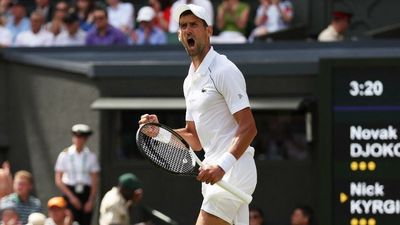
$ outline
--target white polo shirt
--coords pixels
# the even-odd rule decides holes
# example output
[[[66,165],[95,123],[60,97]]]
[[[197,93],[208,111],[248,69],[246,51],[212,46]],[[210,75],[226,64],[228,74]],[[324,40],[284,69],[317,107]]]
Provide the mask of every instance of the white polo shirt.
[[[12,34],[7,28],[0,26],[0,46],[10,46],[12,43]]]
[[[110,6],[107,7],[108,15],[108,20],[110,24],[116,28],[120,29],[124,26],[126,26],[132,29],[134,26],[134,19],[133,21],[134,15],[134,8],[132,4],[130,3],[124,3],[120,2],[122,3],[118,3],[117,7],[114,8]]]
[[[187,108],[186,117],[186,121],[194,121],[199,139],[205,152],[206,162],[214,162],[228,150],[238,129],[238,125],[233,116],[233,114],[245,108],[250,107],[249,100],[246,91],[246,85],[243,75],[239,69],[229,60],[224,55],[220,55],[211,48],[197,70],[198,71],[194,71],[194,66],[191,64],[188,75],[184,82],[184,94]],[[254,151],[253,147],[249,147],[246,151]]]
[[[60,153],[56,162],[55,169],[56,172],[62,172],[63,174],[62,179],[63,183],[67,185],[74,186],[78,184],[91,185],[91,180],[90,173],[100,172],[100,167],[97,158],[97,156],[86,147],[79,153],[76,150],[75,145],[72,145]]]
[[[86,35],[86,34],[83,30],[79,29],[74,35],[70,35],[68,31],[64,31],[62,32],[55,38],[54,43],[55,46],[81,46],[85,45]]]
[[[33,33],[31,30],[25,31],[17,35],[15,43],[16,48],[17,47],[35,47],[52,46],[53,42],[54,35],[50,32],[44,29],[42,29],[37,33]]]

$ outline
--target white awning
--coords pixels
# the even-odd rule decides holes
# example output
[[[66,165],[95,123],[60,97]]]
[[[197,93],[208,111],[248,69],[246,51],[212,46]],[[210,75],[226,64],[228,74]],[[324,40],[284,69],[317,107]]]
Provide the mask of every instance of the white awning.
[[[185,109],[185,103],[184,98],[117,98],[110,98],[100,98],[96,100],[91,104],[91,108],[95,110],[142,110],[155,109],[164,110]],[[288,98],[280,97],[278,98],[256,98],[250,99],[250,103],[253,110],[297,110],[303,98],[299,97],[292,97]]]

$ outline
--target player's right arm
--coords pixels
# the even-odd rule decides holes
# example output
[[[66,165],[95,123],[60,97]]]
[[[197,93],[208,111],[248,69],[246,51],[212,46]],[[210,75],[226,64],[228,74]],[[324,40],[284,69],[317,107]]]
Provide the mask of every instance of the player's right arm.
[[[186,121],[186,125],[184,128],[174,129],[174,131],[178,133],[181,137],[185,139],[185,140],[190,146],[194,151],[198,151],[202,150],[202,147],[196,131],[195,123],[192,121]],[[139,125],[142,125],[151,122],[155,123],[159,123],[158,118],[156,115],[152,114],[144,114],[139,121]],[[153,135],[156,136],[157,134]]]
[[[181,137],[185,139],[185,140],[190,146],[194,151],[198,151],[202,150],[202,147],[196,131],[196,129],[194,121],[186,121],[186,126],[183,128],[173,130],[178,133]]]

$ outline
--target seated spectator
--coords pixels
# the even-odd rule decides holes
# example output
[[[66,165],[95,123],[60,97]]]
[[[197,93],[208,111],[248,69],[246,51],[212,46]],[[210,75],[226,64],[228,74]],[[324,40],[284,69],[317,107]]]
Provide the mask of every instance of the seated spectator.
[[[53,34],[43,28],[44,20],[44,19],[43,15],[39,12],[34,11],[31,15],[30,19],[31,25],[31,29],[27,31],[25,31],[21,33],[16,37],[15,44],[16,47],[34,47],[51,46],[53,42]]]
[[[299,206],[295,208],[291,216],[291,225],[312,225],[313,223],[313,210],[308,206]]]
[[[12,9],[11,11],[12,5],[12,4],[11,0],[0,0],[0,24],[5,24],[11,18],[12,14]]]
[[[94,14],[95,28],[88,32],[86,39],[86,45],[92,46],[99,45],[105,46],[108,45],[128,45],[127,38],[123,32],[109,24],[108,19],[107,11],[103,8],[99,7],[94,10]]]
[[[183,4],[193,4],[201,6],[206,9],[206,10],[210,15],[211,20],[211,24],[214,24],[214,20],[213,22],[214,16],[214,9],[212,4],[211,1],[207,0],[178,0],[174,2],[171,8],[171,15],[173,15],[173,12],[178,9],[179,6]],[[178,24],[175,20],[171,19],[169,25],[169,32],[172,33],[177,33],[179,26]]]
[[[250,207],[249,212],[249,221],[250,219],[249,225],[263,225],[264,223],[264,217],[263,213],[261,209],[256,207]]]
[[[44,214],[36,212],[37,213],[31,213],[28,218],[28,222],[27,225],[45,225],[46,216]]]
[[[350,13],[338,11],[333,12],[333,17],[331,22],[329,26],[320,33],[318,37],[318,41],[325,42],[343,41],[344,39],[344,34],[348,29],[349,28],[352,15]]]
[[[47,30],[52,33],[53,33],[54,37],[57,37],[61,32],[65,30],[63,19],[67,13],[69,8],[69,6],[67,2],[63,0],[58,2],[57,2],[52,20],[45,25],[46,30]]]
[[[30,30],[30,22],[29,18],[26,17],[26,10],[25,5],[18,1],[14,3],[13,2],[12,10],[12,14],[11,19],[7,21],[6,28],[9,29],[12,34],[12,41],[14,45],[15,41],[15,40],[18,34],[22,32]]]
[[[257,10],[256,16],[254,21],[256,28],[252,32],[249,38],[249,42],[253,42],[254,38],[267,35],[267,34],[275,32],[282,30],[287,29],[289,25],[293,18],[293,8],[292,3],[288,0],[260,0],[260,4]]]
[[[76,13],[72,12],[73,13],[69,13],[64,17],[63,21],[66,28],[67,29],[63,31],[55,38],[54,45],[57,46],[81,46],[85,44],[86,34],[80,27],[79,20],[79,19]]]
[[[33,188],[33,179],[31,173],[27,171],[21,170],[16,173],[13,186],[14,191],[15,192],[1,199],[0,205],[13,203],[16,207],[16,210],[19,215],[22,224],[26,224],[28,221],[28,216],[32,213],[41,211],[41,204],[39,199],[31,195],[31,192]]]
[[[100,214],[99,225],[111,225],[115,224],[122,225],[130,225],[129,209],[132,205],[137,204],[141,201],[143,196],[143,192],[142,185],[140,181],[134,174],[130,173],[126,173],[121,175],[118,179],[118,186],[113,188],[106,193],[101,202],[100,209]]]
[[[50,199],[49,200],[47,205],[48,209],[48,214],[49,218],[46,219],[45,224],[46,225],[80,225],[75,221],[74,220],[73,215],[71,211],[67,208],[67,204],[66,200],[62,197],[54,197]]]
[[[131,35],[132,40],[135,44],[142,45],[154,45],[165,44],[167,43],[167,39],[166,35],[161,28],[158,27],[154,25],[155,12],[152,7],[148,6],[143,6],[139,11],[137,20],[139,23],[139,28],[137,28],[135,32]]]
[[[0,24],[0,48],[4,47],[8,47],[11,46],[12,42],[12,33],[7,28]],[[0,172],[0,183],[1,185],[1,176],[2,172]],[[0,186],[0,197],[2,191]]]
[[[155,12],[156,15],[154,19],[154,24],[159,27],[165,32],[169,32],[169,26],[171,14],[171,5],[169,0],[149,0],[148,2]]]
[[[32,11],[32,12],[34,11],[39,12],[43,15],[45,23],[50,22],[52,19],[54,9],[52,5],[50,3],[51,0],[35,0],[35,7]]]
[[[4,203],[0,205],[0,209],[1,217],[0,224],[3,225],[22,225],[21,221],[20,221],[18,212],[16,211],[16,207],[17,208],[15,203],[11,201],[7,201],[9,202],[4,202]]]
[[[94,0],[76,0],[75,3],[74,10],[77,14],[79,19],[81,29],[87,32],[93,28],[94,26],[93,12],[95,7]]]
[[[134,24],[134,8],[132,4],[128,2],[122,2],[119,0],[107,0],[107,2],[109,6],[107,7],[109,22],[113,27],[120,29],[123,33],[128,34],[133,30]]]
[[[11,194],[13,191],[13,184],[12,177],[10,169],[10,165],[7,161],[3,163],[2,168],[0,168],[0,199],[7,195]],[[1,40],[5,37],[2,35],[0,35],[0,44],[1,46]],[[0,30],[0,34],[1,34],[1,28]],[[10,39],[11,41],[11,36]]]
[[[225,0],[218,6],[217,19],[217,27],[221,33],[217,36],[213,36],[210,41],[213,43],[245,43],[247,39],[246,38],[246,31],[250,10],[249,4],[236,0]]]

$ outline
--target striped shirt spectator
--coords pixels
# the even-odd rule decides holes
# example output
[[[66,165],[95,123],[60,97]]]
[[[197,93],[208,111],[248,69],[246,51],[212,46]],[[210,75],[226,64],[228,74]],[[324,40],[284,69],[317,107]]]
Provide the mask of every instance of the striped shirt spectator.
[[[41,212],[42,209],[40,200],[30,194],[33,188],[32,175],[27,171],[18,171],[15,176],[14,183],[14,193],[8,195],[1,199],[0,205],[14,203],[16,207],[16,210],[20,217],[22,224],[27,224],[29,215],[34,212]]]

